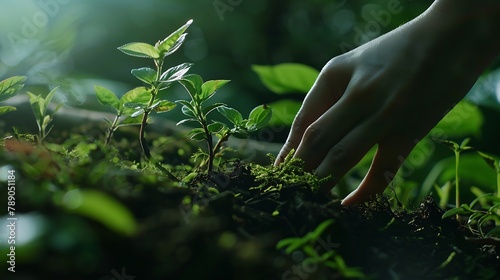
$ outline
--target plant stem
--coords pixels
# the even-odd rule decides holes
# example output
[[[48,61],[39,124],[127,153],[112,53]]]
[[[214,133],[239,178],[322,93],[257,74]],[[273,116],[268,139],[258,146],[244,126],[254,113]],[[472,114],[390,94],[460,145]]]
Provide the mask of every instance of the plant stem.
[[[145,133],[145,128],[147,125],[147,119],[149,114],[149,110],[145,110],[142,120],[140,128],[139,137],[140,144],[144,154],[148,160],[151,160],[151,155],[150,150],[144,135]]]
[[[140,127],[139,138],[140,144],[144,154],[149,161],[155,164],[155,166],[168,176],[171,181],[179,182],[181,181],[177,178],[169,171],[165,168],[152,157],[150,149],[145,138],[145,129],[147,125],[147,120],[150,112],[151,112],[150,108],[153,104],[159,91],[158,87],[155,85],[151,93],[151,97],[146,108],[145,108],[143,116]],[[156,81],[158,82],[160,81],[163,62],[162,60],[154,60],[157,67],[157,74]]]
[[[104,146],[106,147],[109,143],[113,134],[116,129],[116,127],[119,117],[119,115],[116,115],[114,120],[112,124],[108,129],[108,133],[107,134]]]
[[[455,151],[455,161],[456,165],[455,172],[455,178],[456,196],[456,207],[459,207],[460,205],[459,186],[459,174],[458,176],[459,168],[459,161],[460,153],[459,151]]]
[[[203,118],[203,124],[202,122],[203,129],[205,133],[205,136],[207,143],[209,155],[208,162],[208,172],[209,174],[212,173],[213,169],[214,151],[213,146],[213,142],[212,137],[208,129],[205,118],[204,120]]]
[[[500,173],[497,173],[497,197],[499,197],[500,199]]]
[[[219,139],[215,146],[213,150],[214,155],[219,151],[223,143],[227,141],[230,135],[229,133],[225,133],[222,138]]]
[[[211,141],[208,144],[208,148],[211,153],[209,151],[209,157],[203,165],[206,164],[208,164],[209,168],[209,173],[212,172],[213,168],[213,162],[216,154],[221,147],[223,143],[227,141],[230,135],[229,133],[225,133],[223,137],[219,139],[214,148],[211,148],[212,145],[213,147],[213,142]],[[205,130],[206,136],[210,137],[210,139],[211,139],[210,134],[207,135],[208,130]]]

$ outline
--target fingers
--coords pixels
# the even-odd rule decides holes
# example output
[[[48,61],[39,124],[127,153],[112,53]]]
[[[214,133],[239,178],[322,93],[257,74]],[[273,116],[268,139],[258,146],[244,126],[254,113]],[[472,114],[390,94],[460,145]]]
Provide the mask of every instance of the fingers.
[[[403,144],[406,143],[413,143],[410,141],[401,141],[397,144],[383,143],[379,145],[378,149],[370,168],[367,174],[357,189],[352,192],[342,201],[342,205],[352,205],[366,201],[374,195],[382,193],[384,190],[392,181],[399,168],[413,147],[411,144]]]
[[[345,99],[342,99],[333,106],[306,129],[299,145],[296,151],[295,156],[305,161],[305,170],[311,170],[315,169],[326,160],[340,157],[339,154],[344,153],[343,149],[347,148],[349,154],[351,151],[350,143],[345,142],[352,140],[353,137],[357,137],[357,130],[362,130],[362,128],[355,128],[365,115],[362,102],[351,102]],[[345,138],[341,143],[338,142]]]
[[[349,170],[353,168],[376,143],[379,135],[374,126],[370,124],[372,122],[366,122],[359,125],[351,131],[328,151],[320,164],[317,168],[315,172],[318,177],[323,178],[330,175],[331,179],[322,187],[322,191],[326,191],[332,188]],[[373,137],[366,137],[366,135],[370,135]]]
[[[331,60],[322,70],[315,83],[306,97],[292,125],[291,131],[283,147],[276,158],[275,165],[281,163],[285,156],[293,149],[297,149],[304,133],[308,127],[337,102],[343,94],[350,78],[350,73],[349,66],[343,62],[342,58],[338,57]]]

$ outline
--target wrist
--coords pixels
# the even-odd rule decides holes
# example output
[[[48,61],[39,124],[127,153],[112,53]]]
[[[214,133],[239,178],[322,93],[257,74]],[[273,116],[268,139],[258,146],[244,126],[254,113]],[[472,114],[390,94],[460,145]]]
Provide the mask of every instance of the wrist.
[[[434,28],[441,36],[445,36],[452,41],[468,41],[471,48],[482,47],[481,51],[487,51],[496,55],[500,54],[500,36],[498,36],[500,29],[500,1],[496,0],[478,0],[474,1],[468,0],[436,0],[424,14],[423,17],[428,17],[430,22],[434,23]]]
[[[425,12],[416,19],[413,27],[414,31],[415,41],[419,43],[424,51],[431,57],[436,60],[451,58],[458,63],[469,66],[469,70],[479,74],[488,66],[493,59],[500,55],[500,36],[498,36],[500,29],[500,1],[496,0],[479,0],[475,1],[463,0],[436,0]]]

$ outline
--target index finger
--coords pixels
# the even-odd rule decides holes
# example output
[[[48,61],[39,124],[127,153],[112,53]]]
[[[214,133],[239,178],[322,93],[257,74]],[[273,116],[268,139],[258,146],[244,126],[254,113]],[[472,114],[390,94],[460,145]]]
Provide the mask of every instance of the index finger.
[[[303,135],[306,129],[340,99],[344,92],[350,79],[350,73],[349,68],[341,57],[336,57],[328,62],[322,70],[308,94],[306,96],[302,105],[293,122],[290,133],[284,145],[276,158],[275,165],[279,165],[292,149],[297,149],[301,141]]]

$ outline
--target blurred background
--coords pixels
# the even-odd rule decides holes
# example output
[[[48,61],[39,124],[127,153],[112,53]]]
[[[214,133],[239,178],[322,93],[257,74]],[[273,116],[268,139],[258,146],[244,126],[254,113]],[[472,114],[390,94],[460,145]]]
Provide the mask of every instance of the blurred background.
[[[104,86],[121,95],[141,83],[130,74],[131,68],[152,67],[150,60],[123,55],[116,47],[135,41],[153,44],[164,38],[190,19],[195,21],[188,30],[188,36],[183,46],[165,61],[167,67],[186,62],[196,63],[190,72],[199,74],[205,79],[227,79],[232,80],[215,98],[239,110],[245,115],[256,105],[288,99],[300,102],[305,94],[298,92],[276,95],[266,88],[252,69],[252,65],[275,65],[283,63],[302,63],[319,71],[327,61],[409,21],[427,8],[433,1],[389,0],[350,1],[344,0],[158,0],[0,0],[0,80],[16,75],[28,76],[27,90],[46,94],[49,88],[59,87],[58,100],[65,101],[65,108],[79,107],[98,111],[105,110],[95,98],[94,85]],[[498,126],[500,115],[500,72],[496,69],[500,64],[497,60],[470,92],[467,99],[473,103],[466,106],[458,106],[452,115],[438,126],[450,139],[460,143],[466,137],[472,137],[471,147],[500,156],[500,138]],[[404,204],[411,200],[414,206],[435,187],[434,182],[440,186],[454,178],[454,160],[452,151],[427,139],[420,144],[409,157],[401,172],[402,181],[398,186],[401,200]],[[495,191],[496,174],[475,153],[463,157],[461,174],[464,187],[481,186],[486,193]],[[35,124],[32,112],[23,110],[19,116],[13,112],[0,117],[0,132],[3,128],[10,133],[13,121],[24,121],[34,129]],[[346,178],[343,189],[339,186],[339,195],[345,195],[349,188],[357,185],[370,165],[369,155],[358,166],[355,172]],[[272,129],[273,135],[265,139],[280,143],[286,139],[288,128]],[[25,226],[49,223],[36,214],[27,214],[24,218]],[[25,236],[19,235],[22,244],[29,244],[41,230],[24,231]],[[170,100],[187,98],[186,93],[180,88],[172,87]],[[181,117],[179,109],[162,116],[177,122]],[[86,238],[90,235],[83,231],[74,230]],[[20,128],[23,133],[36,132]],[[293,109],[288,118],[293,119]]]
[[[188,31],[188,37],[181,49],[166,60],[166,67],[186,62],[196,63],[190,72],[199,74],[206,79],[228,79],[233,80],[215,98],[239,110],[245,115],[256,105],[286,99],[301,102],[305,93],[295,92],[277,95],[266,88],[252,69],[252,65],[275,65],[283,63],[301,63],[318,70],[330,59],[401,25],[423,12],[433,1],[372,0],[368,1],[325,0],[304,1],[298,0],[275,1],[265,0],[147,0],[143,1],[121,0],[5,0],[0,3],[0,80],[15,75],[27,75],[28,89],[46,94],[48,88],[59,87],[58,100],[65,100],[65,106],[86,108],[98,111],[105,110],[97,101],[93,85],[105,86],[120,95],[142,84],[129,73],[131,69],[147,66],[152,67],[150,60],[123,55],[116,47],[136,41],[154,44],[191,19],[195,21]],[[457,125],[452,118],[443,124],[448,136],[457,141],[469,136],[473,136],[472,145],[484,151],[500,155],[498,120],[500,109],[500,73],[494,68],[500,66],[497,60],[473,88],[468,97],[475,107],[461,106],[455,114],[462,120]],[[288,128],[272,129],[272,136],[261,140],[282,142],[286,139]],[[170,92],[171,100],[186,98],[185,90],[175,86]],[[182,117],[179,109],[161,116],[177,122]],[[293,119],[295,107],[288,111],[288,119]],[[1,118],[9,127],[9,114]],[[31,117],[22,119],[34,125]]]
[[[188,30],[188,37],[181,49],[165,61],[168,67],[184,62],[194,62],[191,73],[199,73],[205,79],[228,79],[233,80],[218,98],[244,112],[248,112],[257,105],[274,101],[283,98],[302,99],[304,95],[276,96],[264,88],[256,75],[251,69],[251,64],[272,65],[291,62],[305,64],[319,70],[328,60],[402,24],[422,12],[433,1],[369,1],[319,0],[311,1],[289,0],[285,1],[251,0],[147,0],[143,1],[121,0],[100,1],[96,0],[8,0],[0,2],[0,79],[15,75],[28,75],[28,84],[58,86],[67,105],[100,109],[96,102],[93,86],[97,84],[108,87],[121,95],[133,87],[141,84],[129,73],[132,68],[152,66],[150,60],[127,57],[116,48],[133,40],[152,44],[162,39],[190,19],[194,19],[194,23]],[[183,91],[174,89],[171,96],[186,97]],[[377,18],[374,14],[390,11],[388,17]]]

